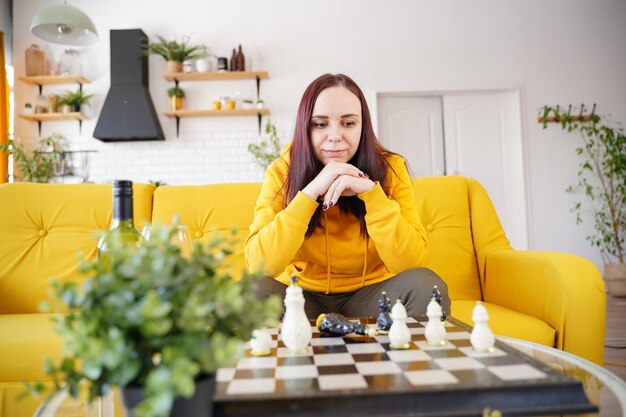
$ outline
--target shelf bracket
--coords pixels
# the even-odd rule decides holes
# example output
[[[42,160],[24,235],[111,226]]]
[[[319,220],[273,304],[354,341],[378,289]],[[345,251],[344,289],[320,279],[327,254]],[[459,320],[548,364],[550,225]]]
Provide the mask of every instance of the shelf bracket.
[[[38,84],[39,95],[41,96],[42,94],[43,86],[42,84]]]
[[[258,130],[260,136],[262,132],[262,115],[259,111],[257,114],[258,118]]]
[[[257,74],[256,78],[257,96],[257,100],[260,99],[260,78]]]
[[[78,120],[79,126],[79,135],[82,135],[82,120],[80,119]]]
[[[176,122],[176,137],[179,138],[179,130],[180,122],[180,118],[179,116],[175,116]]]
[[[79,91],[82,92],[83,84],[82,83],[78,83],[79,87]]]
[[[38,121],[37,124],[38,122],[38,131],[39,137],[41,137],[42,121]]]

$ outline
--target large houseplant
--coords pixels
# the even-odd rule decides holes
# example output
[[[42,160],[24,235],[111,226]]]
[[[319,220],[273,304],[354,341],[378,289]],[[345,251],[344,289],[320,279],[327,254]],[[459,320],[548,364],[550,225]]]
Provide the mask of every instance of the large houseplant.
[[[164,58],[168,66],[168,72],[180,72],[182,68],[182,62],[205,57],[209,54],[205,45],[189,45],[189,37],[183,37],[181,42],[175,40],[166,40],[163,36],[157,35],[158,42],[148,42],[144,47],[145,54],[155,54]]]
[[[16,179],[28,182],[47,183],[54,177],[56,173],[62,174],[63,169],[58,169],[65,164],[66,149],[66,138],[62,135],[57,133],[53,133],[49,136],[41,139],[39,143],[39,148],[29,152],[24,145],[17,140],[10,138],[7,144],[0,144],[0,151],[4,152],[12,156],[18,172],[14,179]]]
[[[120,240],[112,239],[110,255],[91,262],[81,261],[80,270],[89,276],[83,285],[67,282],[54,282],[54,300],[68,312],[57,319],[57,329],[65,343],[64,353],[59,365],[48,363],[48,374],[53,376],[57,390],[66,389],[75,398],[81,389],[87,389],[91,400],[103,395],[113,386],[122,387],[126,399],[128,390],[140,388],[144,399],[132,410],[133,417],[164,417],[169,415],[172,407],[193,396],[198,381],[204,381],[220,367],[231,366],[242,352],[243,342],[249,340],[254,329],[269,326],[276,326],[281,309],[280,298],[275,296],[261,301],[254,297],[254,277],[247,274],[238,282],[233,281],[227,262],[231,253],[229,240],[217,235],[208,245],[195,244],[191,255],[184,256],[172,239],[175,228],[154,227],[150,238],[137,250],[129,251]],[[206,402],[207,392],[198,393]],[[195,416],[187,410],[184,417]]]
[[[599,248],[605,264],[604,278],[611,293],[618,296],[626,296],[626,266],[625,262],[626,248],[626,138],[622,127],[603,123],[598,115],[593,115],[587,120],[581,121],[558,109],[546,106],[541,119],[545,130],[549,120],[557,121],[563,129],[569,132],[579,132],[583,143],[575,149],[582,158],[578,172],[578,182],[567,189],[568,193],[582,191],[588,203],[584,205],[580,201],[575,203],[574,208],[577,224],[582,222],[582,210],[589,207],[593,215],[595,232],[587,238],[592,245]]]

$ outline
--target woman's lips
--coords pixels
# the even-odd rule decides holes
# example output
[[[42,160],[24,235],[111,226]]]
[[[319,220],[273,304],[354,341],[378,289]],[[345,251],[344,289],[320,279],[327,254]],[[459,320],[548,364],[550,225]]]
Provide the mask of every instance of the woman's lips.
[[[323,150],[323,152],[329,156],[339,156],[343,154],[343,153],[347,151],[344,149],[340,150]]]

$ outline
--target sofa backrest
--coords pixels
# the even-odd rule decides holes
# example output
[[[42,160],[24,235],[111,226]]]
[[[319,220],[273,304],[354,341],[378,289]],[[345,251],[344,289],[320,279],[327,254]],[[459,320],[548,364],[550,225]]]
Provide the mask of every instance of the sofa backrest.
[[[97,252],[97,232],[106,230],[112,221],[112,198],[111,185],[83,184],[52,184],[14,183],[0,185],[0,313],[37,313],[40,301],[49,299],[50,281],[54,278],[64,281],[80,281],[85,278],[77,270],[79,251],[88,259],[93,259]],[[134,184],[134,217],[137,227],[142,223],[150,220],[153,185]]]
[[[468,193],[467,179],[463,177],[445,176],[447,177],[435,177],[413,178],[413,183],[418,210],[428,236],[430,247],[428,256],[424,266],[428,267],[441,276],[448,285],[449,294],[452,300],[481,300],[481,292],[473,238]]]
[[[174,216],[179,215],[181,224],[188,226],[190,237],[201,242],[209,242],[212,237],[212,232],[216,230],[225,235],[230,235],[230,231],[234,229],[234,237],[238,243],[231,258],[232,262],[231,266],[235,277],[242,276],[239,272],[244,270],[243,247],[244,241],[253,218],[254,207],[261,188],[261,183],[228,183],[194,186],[162,186],[157,188],[154,193],[152,223],[170,224]]]

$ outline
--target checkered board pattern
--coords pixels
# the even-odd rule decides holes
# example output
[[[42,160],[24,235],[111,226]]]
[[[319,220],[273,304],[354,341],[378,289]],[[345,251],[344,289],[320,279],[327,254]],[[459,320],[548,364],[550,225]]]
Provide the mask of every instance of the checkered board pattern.
[[[313,337],[305,352],[292,353],[283,345],[278,328],[271,331],[273,340],[272,353],[268,356],[253,356],[248,345],[243,356],[234,368],[220,368],[216,375],[215,401],[218,406],[218,415],[228,415],[232,408],[239,410],[233,414],[246,415],[243,409],[249,405],[251,416],[273,403],[266,411],[278,415],[287,408],[300,408],[299,415],[324,415],[324,407],[329,406],[329,415],[335,415],[343,405],[343,415],[349,415],[348,411],[355,411],[355,415],[380,415],[375,408],[377,402],[386,406],[379,412],[397,415],[406,415],[407,407],[426,409],[429,415],[465,410],[468,406],[479,414],[485,406],[522,410],[526,407],[542,406],[549,412],[569,411],[574,413],[579,408],[585,412],[596,410],[585,398],[580,382],[556,371],[523,353],[498,341],[492,353],[478,353],[473,351],[470,341],[470,328],[450,317],[446,322],[447,340],[445,346],[429,346],[425,339],[426,317],[406,320],[412,336],[411,348],[404,350],[392,350],[387,335],[371,337],[351,334],[340,337],[321,334],[312,323]],[[566,397],[554,400],[541,399],[550,390],[567,391]],[[375,318],[360,318],[361,322],[375,328]],[[427,406],[436,398],[439,403],[431,407]],[[533,403],[525,405],[524,396]],[[461,401],[466,405],[452,406]]]

